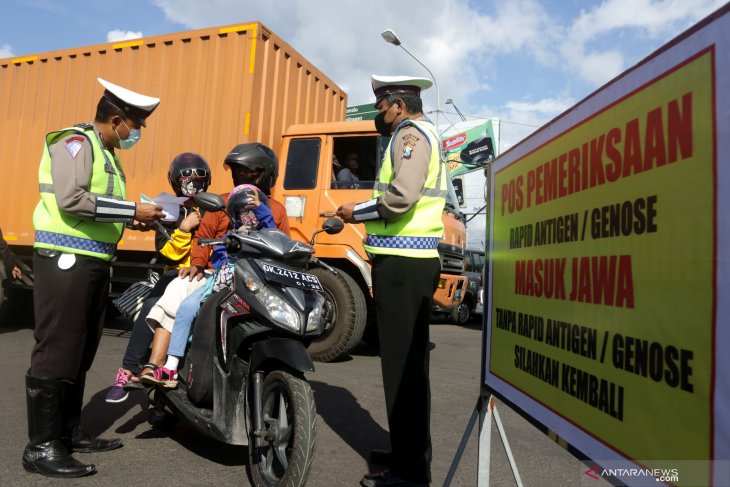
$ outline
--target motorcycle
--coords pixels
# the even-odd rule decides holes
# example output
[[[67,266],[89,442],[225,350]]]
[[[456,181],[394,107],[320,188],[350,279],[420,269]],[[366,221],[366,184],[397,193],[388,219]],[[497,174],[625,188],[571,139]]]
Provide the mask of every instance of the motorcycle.
[[[207,436],[231,445],[249,445],[249,463],[247,468],[254,485],[258,487],[301,486],[305,484],[313,459],[316,431],[316,412],[313,391],[303,374],[315,371],[305,346],[324,331],[325,300],[318,277],[305,271],[312,265],[330,267],[315,258],[313,246],[316,235],[322,232],[337,234],[345,225],[337,218],[328,218],[312,237],[310,245],[293,240],[276,228],[241,233],[231,231],[222,239],[200,239],[200,244],[207,246],[223,244],[234,263],[234,288],[212,294],[203,304],[195,321],[187,355],[179,373],[178,385],[176,389],[153,388],[150,395],[150,424],[168,429],[178,418],[186,421]],[[200,193],[194,197],[197,204],[207,211],[225,211],[225,204],[220,196],[209,193]]]

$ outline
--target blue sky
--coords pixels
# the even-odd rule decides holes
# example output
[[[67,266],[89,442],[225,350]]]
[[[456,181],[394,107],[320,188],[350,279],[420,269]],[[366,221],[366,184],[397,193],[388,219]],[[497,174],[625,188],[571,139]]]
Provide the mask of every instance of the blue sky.
[[[0,58],[167,33],[190,29],[259,20],[285,39],[349,93],[351,106],[372,101],[368,77],[373,73],[429,75],[401,49],[385,43],[379,34],[388,27],[395,30],[406,47],[432,70],[439,84],[443,123],[459,120],[451,106],[443,103],[450,97],[463,113],[477,117],[501,117],[501,149],[509,147],[663,44],[725,3],[721,0],[542,0],[421,0],[413,3],[394,0],[316,0],[271,0],[266,2],[246,0],[138,0],[123,3],[37,0],[5,0],[0,18]],[[435,89],[424,93],[425,109],[430,112],[436,108]]]

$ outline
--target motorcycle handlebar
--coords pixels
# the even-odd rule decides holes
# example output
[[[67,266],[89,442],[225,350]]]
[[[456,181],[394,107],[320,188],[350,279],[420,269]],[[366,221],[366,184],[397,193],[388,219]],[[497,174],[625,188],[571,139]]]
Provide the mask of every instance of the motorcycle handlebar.
[[[199,241],[199,245],[202,247],[212,246],[214,245],[221,244],[225,243],[225,239],[208,239],[200,238]]]
[[[240,251],[240,243],[234,236],[228,235],[222,238],[212,239],[199,238],[199,245],[202,247],[206,247],[220,244],[224,245],[228,253],[235,253]]]

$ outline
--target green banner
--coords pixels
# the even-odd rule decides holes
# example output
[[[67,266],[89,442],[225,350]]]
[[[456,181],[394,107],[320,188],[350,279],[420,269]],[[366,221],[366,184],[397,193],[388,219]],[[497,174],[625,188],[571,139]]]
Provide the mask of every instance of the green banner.
[[[493,128],[491,120],[487,120],[484,124],[455,132],[451,131],[450,135],[442,136],[442,145],[445,157],[448,162],[452,178],[481,166],[487,161],[495,157]]]
[[[373,104],[369,102],[369,104],[347,107],[346,112],[346,121],[359,121],[374,120],[375,116],[378,114],[378,110],[375,109]]]

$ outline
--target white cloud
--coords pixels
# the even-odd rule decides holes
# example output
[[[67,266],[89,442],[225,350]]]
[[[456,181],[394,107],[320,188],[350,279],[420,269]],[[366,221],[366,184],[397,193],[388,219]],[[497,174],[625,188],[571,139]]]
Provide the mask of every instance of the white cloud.
[[[616,37],[621,34],[629,34],[631,39],[652,38],[664,41],[690,26],[724,4],[725,0],[605,0],[596,7],[587,11],[583,11],[573,22],[561,45],[561,51],[566,67],[594,87],[598,87],[619,74],[626,69],[625,54],[614,49],[608,50],[591,50],[590,45],[602,40],[618,44]]]
[[[676,33],[677,29],[682,29],[688,27],[724,4],[725,0],[606,0],[592,10],[582,12],[572,26],[573,37],[586,41],[619,29],[640,29],[650,36],[655,37],[663,37],[669,34]]]
[[[616,51],[604,51],[606,52],[589,53],[585,55],[579,68],[580,75],[587,81],[593,85],[597,86],[607,81],[620,74],[624,69],[624,59],[621,53]]]
[[[530,125],[542,125],[596,88],[622,72],[629,64],[649,53],[635,49],[635,40],[655,39],[646,48],[656,47],[723,4],[725,0],[605,0],[567,20],[543,0],[516,0],[508,2],[461,0],[422,0],[414,4],[389,0],[321,0],[315,3],[305,0],[281,0],[274,2],[246,0],[154,0],[170,20],[191,28],[198,28],[260,20],[317,66],[348,93],[350,106],[373,101],[369,80],[371,74],[406,74],[428,76],[424,69],[404,51],[383,41],[379,34],[388,27],[395,30],[406,48],[430,68],[437,79],[442,109],[447,98],[453,98],[463,113],[487,117],[500,116],[505,122],[502,127],[502,148],[509,147],[534,130]],[[521,83],[528,91],[518,101],[508,85],[530,71],[536,77],[563,79],[566,86],[558,87],[547,82]],[[434,110],[436,103],[436,89],[430,89],[423,94],[425,111]],[[509,125],[508,120],[525,125]],[[494,102],[501,98],[512,102]]]
[[[533,102],[527,102],[511,101],[506,104],[506,108],[513,113],[534,113],[538,115],[550,116],[554,116],[570,108],[575,102],[571,99],[565,99],[548,98]]]
[[[13,57],[15,56],[10,45],[6,43],[2,44],[0,44],[0,59]]]
[[[551,31],[549,15],[536,0],[520,0],[508,3],[489,15],[477,11],[468,0],[423,0],[416,5],[386,0],[372,0],[367,3],[354,0],[320,0],[314,9],[312,3],[302,0],[288,0],[276,2],[260,2],[233,0],[214,0],[204,3],[197,0],[156,0],[169,19],[193,28],[256,20],[260,20],[293,46],[349,93],[349,104],[362,104],[373,100],[369,82],[369,75],[401,73],[428,77],[424,69],[404,51],[383,41],[379,34],[387,28],[393,28],[402,40],[404,46],[430,68],[437,80],[442,102],[449,96],[467,106],[468,100],[486,89],[491,71],[497,69],[492,62],[499,54],[513,53],[524,50],[542,59],[551,56],[544,41]],[[435,90],[423,93],[426,110],[434,109],[436,102]]]
[[[117,29],[107,32],[107,42],[116,42],[133,39],[142,38],[143,36],[142,32],[138,31],[130,31],[116,30]]]
[[[493,130],[497,139],[498,153],[503,153],[545,124],[574,105],[577,101],[569,96],[559,98],[546,98],[535,101],[507,101],[502,109],[486,106],[479,109],[477,113],[487,117],[497,117],[498,120],[493,119]]]

